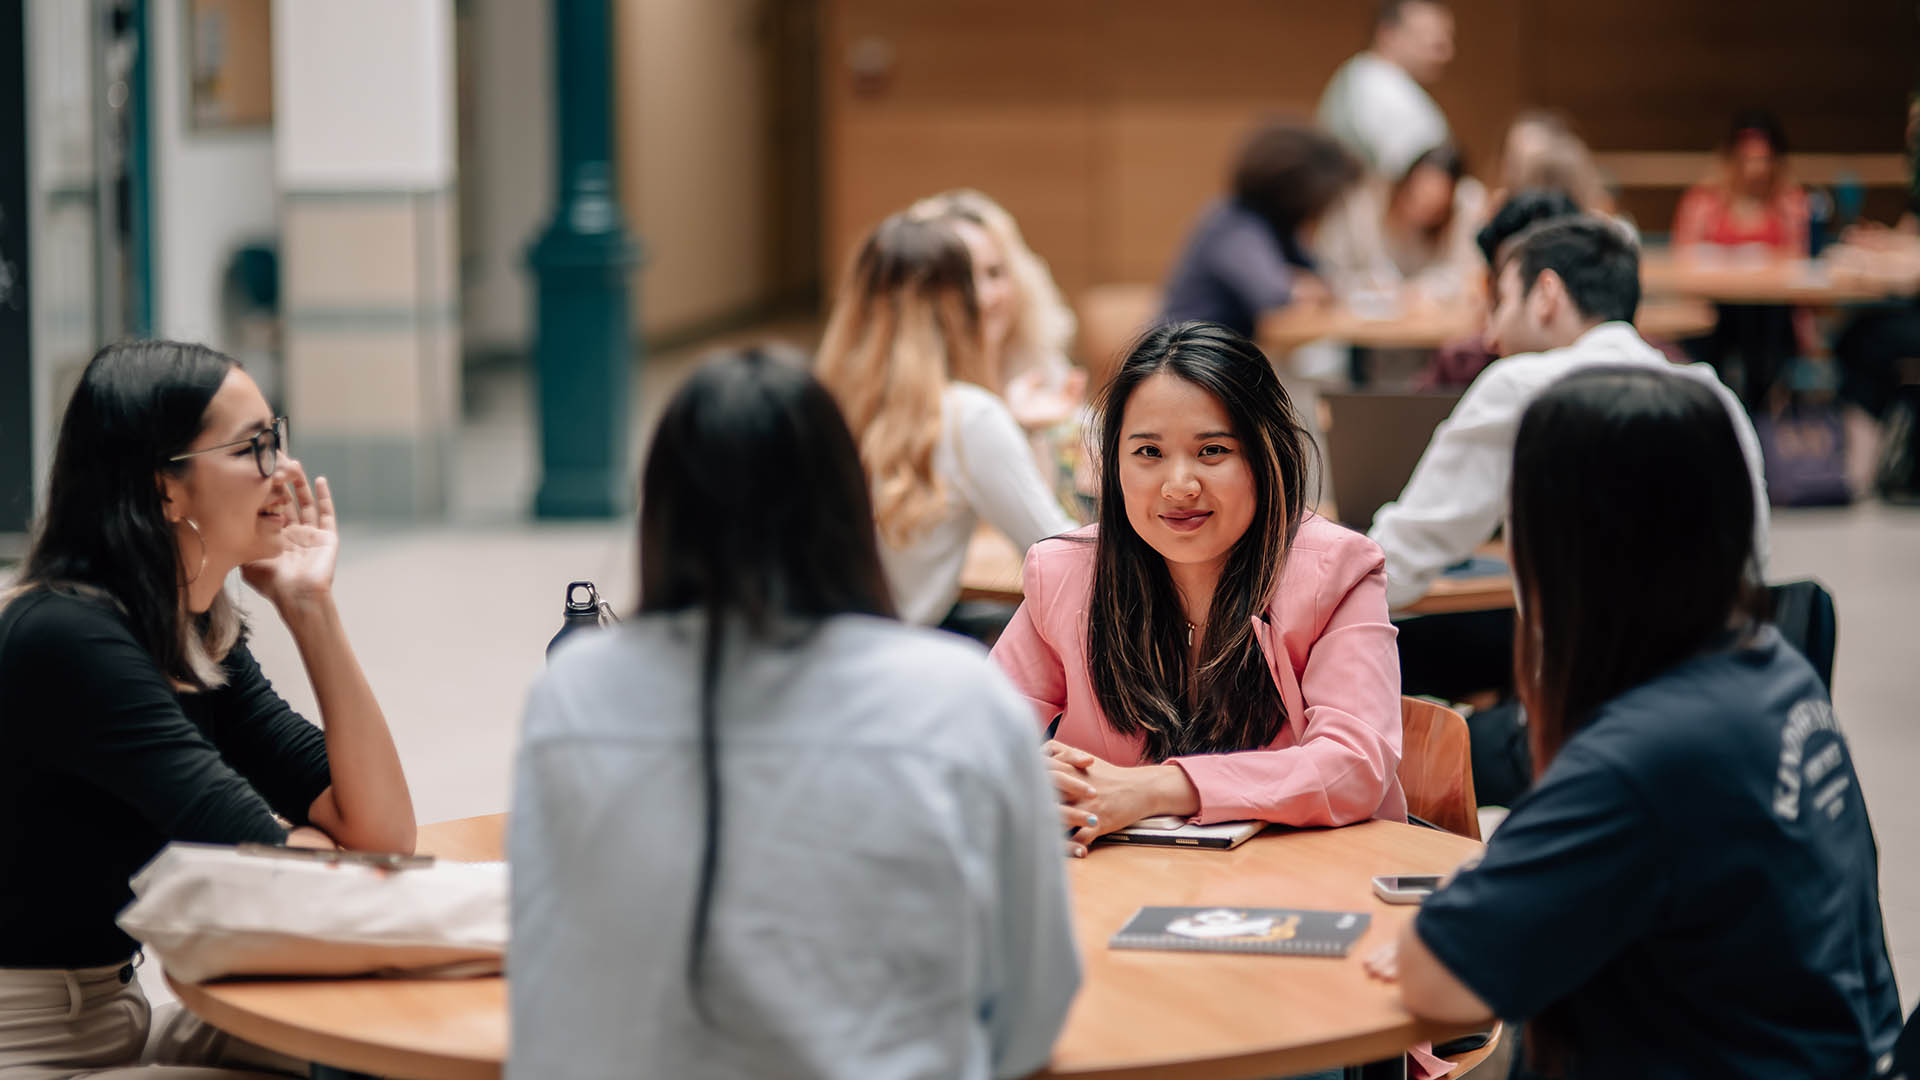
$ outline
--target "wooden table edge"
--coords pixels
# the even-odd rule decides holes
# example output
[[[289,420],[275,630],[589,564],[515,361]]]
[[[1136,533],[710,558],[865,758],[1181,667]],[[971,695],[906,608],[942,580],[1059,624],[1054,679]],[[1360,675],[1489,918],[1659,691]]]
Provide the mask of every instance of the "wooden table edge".
[[[1393,612],[1395,618],[1410,616],[1507,609],[1515,608],[1512,578],[1505,574],[1473,579],[1438,579],[1427,594],[1404,608]]]
[[[1051,1066],[1032,1076],[1031,1080],[1218,1080],[1235,1077],[1257,1078],[1293,1075],[1392,1059],[1423,1042],[1438,1042],[1483,1030],[1485,1024],[1439,1024],[1412,1018],[1395,1028],[1354,1035],[1305,1048],[1297,1047],[1266,1049],[1199,1059],[1188,1059],[1057,1070]],[[1489,1052],[1497,1043],[1489,1041]]]
[[[183,1006],[200,1019],[235,1038],[254,1043],[281,1054],[317,1064],[399,1080],[499,1080],[505,1063],[482,1057],[469,1057],[440,1052],[428,1052],[295,1026],[281,1020],[239,1008],[209,992],[204,985],[179,981],[167,974],[166,981]]]
[[[1007,589],[984,585],[963,585],[958,600],[970,602],[989,602],[1002,603],[1017,606],[1024,601],[1024,594],[1019,588]]]

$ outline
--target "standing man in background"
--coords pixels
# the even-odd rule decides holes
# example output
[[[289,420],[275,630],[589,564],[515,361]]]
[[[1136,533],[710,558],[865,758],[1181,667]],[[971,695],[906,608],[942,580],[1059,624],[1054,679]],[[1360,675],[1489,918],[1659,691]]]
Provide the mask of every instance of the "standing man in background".
[[[1438,81],[1454,54],[1454,16],[1441,0],[1382,0],[1378,7],[1372,47],[1350,58],[1335,74],[1323,94],[1316,114],[1320,125],[1354,149],[1380,175],[1399,176],[1421,154],[1450,140],[1450,131],[1444,115],[1425,89]]]

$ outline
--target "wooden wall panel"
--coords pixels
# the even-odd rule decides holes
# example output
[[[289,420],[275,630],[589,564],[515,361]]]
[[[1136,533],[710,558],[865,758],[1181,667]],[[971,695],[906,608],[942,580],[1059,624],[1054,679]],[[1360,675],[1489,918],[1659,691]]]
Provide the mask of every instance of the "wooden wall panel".
[[[1104,102],[1159,104],[1194,100],[1262,103],[1271,108],[1313,108],[1321,88],[1342,60],[1367,43],[1370,4],[1295,0],[1208,0],[1176,6],[1161,0],[1105,0],[1089,32],[1096,42],[1095,91]]]
[[[1064,286],[1090,279],[1091,126],[1087,109],[1088,66],[1087,27],[1092,23],[1095,0],[968,0],[956,3],[893,3],[888,0],[826,0],[821,69],[826,151],[822,282],[830,296],[865,233],[884,216],[938,190],[969,185],[994,194],[1016,215],[1031,243],[1048,257]]]
[[[1741,0],[1737,3],[1707,0],[1538,0],[1527,7],[1522,30],[1529,47],[1521,52],[1522,89],[1535,103],[1565,110],[1576,118],[1583,135],[1599,150],[1702,150],[1719,143],[1734,112],[1749,105],[1770,108],[1782,117],[1795,149],[1844,152],[1899,151],[1908,92],[1920,74],[1920,20],[1913,0]]]
[[[825,0],[828,27],[822,69],[827,145],[827,280],[831,283],[866,227],[918,196],[963,183],[1007,202],[1070,296],[1090,283],[1162,280],[1199,208],[1222,191],[1231,154],[1251,125],[1272,114],[1309,115],[1332,71],[1368,41],[1372,4],[1346,0],[1044,0]],[[1750,101],[1779,108],[1800,148],[1855,153],[1898,149],[1906,89],[1915,83],[1916,29],[1912,0],[1838,0],[1818,6],[1794,0],[1456,0],[1457,57],[1434,92],[1476,172],[1491,173],[1506,124],[1524,106],[1565,108],[1599,150],[1709,150],[1735,107]],[[877,42],[893,62],[885,79],[856,80],[848,61]],[[1671,191],[1630,198],[1661,218],[1643,224],[1662,232]]]
[[[838,242],[826,279],[829,290],[836,287],[845,265],[867,232],[883,217],[945,187],[976,187],[998,198],[1018,220],[1030,244],[1047,258],[1062,288],[1077,289],[1092,280],[1091,247],[1092,128],[1084,108],[1076,106],[1007,107],[928,105],[866,110],[840,137],[838,183],[830,195]]]
[[[1252,104],[1179,102],[1166,104],[1134,103],[1115,105],[1100,111],[1096,137],[1097,180],[1092,191],[1094,211],[1092,265],[1099,281],[1161,282],[1199,213],[1224,190],[1232,160],[1247,132],[1261,117],[1261,110]]]
[[[846,104],[1054,104],[1083,101],[1094,56],[1085,45],[1099,13],[1099,0],[831,0],[830,40],[837,39],[824,64],[830,92]],[[883,84],[859,90],[850,76],[851,52],[878,44],[892,54],[891,73]]]

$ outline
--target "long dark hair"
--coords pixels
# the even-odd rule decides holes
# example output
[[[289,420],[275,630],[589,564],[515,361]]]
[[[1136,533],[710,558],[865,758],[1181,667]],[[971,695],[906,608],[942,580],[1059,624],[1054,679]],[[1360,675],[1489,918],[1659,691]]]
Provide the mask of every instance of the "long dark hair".
[[[731,624],[759,641],[773,638],[779,625],[853,613],[892,617],[895,611],[882,573],[866,480],[852,436],[830,394],[795,361],[754,349],[713,359],[695,372],[668,403],[651,444],[644,473],[640,522],[641,614],[695,609],[705,612],[700,679],[700,744],[705,822],[687,972],[701,1016],[707,1015],[699,990],[719,863],[722,810],[717,721],[725,635]]]
[[[1607,701],[1709,647],[1743,621],[1750,630],[1765,609],[1753,547],[1755,506],[1749,474],[1727,408],[1711,389],[1684,376],[1651,368],[1605,367],[1577,371],[1556,382],[1524,412],[1515,441],[1509,540],[1519,600],[1514,659],[1516,687],[1526,708],[1536,779]],[[1570,1017],[1555,1005],[1526,1025],[1528,1067],[1544,1077],[1564,1074],[1570,1058]]]
[[[102,595],[119,608],[133,636],[176,688],[205,691],[225,681],[218,664],[242,632],[239,616],[223,589],[207,613],[195,617],[186,611],[181,587],[195,575],[165,513],[160,474],[181,475],[190,464],[167,459],[185,450],[202,431],[208,405],[237,362],[203,345],[149,339],[105,346],[89,362],[67,406],[56,442],[47,500],[13,596],[38,588]]]
[[[1264,613],[1276,587],[1287,552],[1305,515],[1309,446],[1288,397],[1264,354],[1250,341],[1224,326],[1184,321],[1151,329],[1135,344],[1102,395],[1099,406],[1101,487],[1096,565],[1087,625],[1090,678],[1103,711],[1117,732],[1144,735],[1146,758],[1156,761],[1183,754],[1238,751],[1268,745],[1286,721],[1285,709],[1250,622]],[[1231,549],[1211,603],[1197,670],[1190,670],[1186,616],[1163,557],[1135,532],[1128,519],[1120,484],[1122,421],[1129,398],[1145,380],[1164,371],[1212,394],[1227,411],[1252,473],[1257,502],[1247,530]]]
[[[1726,407],[1710,388],[1683,376],[1654,369],[1608,367],[1579,371],[1560,380],[1526,410],[1516,436],[1512,488],[1511,550],[1521,606],[1515,653],[1516,685],[1528,711],[1537,777],[1603,703],[1700,651],[1725,634],[1736,617],[1757,615],[1757,569],[1753,560],[1754,501],[1749,472]]]

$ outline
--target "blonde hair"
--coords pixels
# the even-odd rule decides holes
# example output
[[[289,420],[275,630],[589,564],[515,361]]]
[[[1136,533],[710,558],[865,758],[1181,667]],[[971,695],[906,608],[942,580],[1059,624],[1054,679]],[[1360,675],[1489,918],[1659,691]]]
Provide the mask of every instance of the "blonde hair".
[[[1535,148],[1516,157],[1511,155],[1502,161],[1501,178],[1503,190],[1510,193],[1530,189],[1546,189],[1564,191],[1586,212],[1609,214],[1614,212],[1614,201],[1586,144],[1574,131],[1563,116],[1550,110],[1530,110],[1517,116],[1510,125],[1504,150],[1509,149],[1514,129],[1529,127],[1538,129],[1543,137]]]
[[[1016,290],[1017,310],[1000,358],[998,375],[1009,380],[1030,370],[1062,367],[1076,329],[1076,318],[1052,277],[1046,262],[1027,245],[1015,220],[1007,210],[990,197],[974,189],[953,189],[921,200],[908,211],[915,217],[967,221],[984,229],[1000,248]],[[1004,389],[1004,384],[988,386],[997,393]]]
[[[875,519],[882,542],[895,549],[909,545],[942,511],[948,491],[933,467],[933,453],[942,431],[942,398],[950,380],[996,386],[984,369],[971,260],[963,240],[943,221],[897,212],[877,226],[862,245],[840,287],[816,360],[816,376],[834,397],[854,435],[872,489]]]

